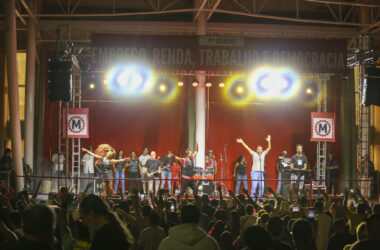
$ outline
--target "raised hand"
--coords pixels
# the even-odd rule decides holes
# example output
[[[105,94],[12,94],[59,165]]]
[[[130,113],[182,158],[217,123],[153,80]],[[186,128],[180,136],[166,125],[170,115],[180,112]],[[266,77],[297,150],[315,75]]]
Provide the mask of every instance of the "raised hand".
[[[270,142],[271,140],[271,135],[268,135],[266,139],[266,141]]]
[[[81,152],[85,152],[89,151],[85,148],[80,149],[83,151]]]
[[[243,143],[243,139],[241,138],[239,138],[235,140],[237,141],[235,142],[239,143]]]

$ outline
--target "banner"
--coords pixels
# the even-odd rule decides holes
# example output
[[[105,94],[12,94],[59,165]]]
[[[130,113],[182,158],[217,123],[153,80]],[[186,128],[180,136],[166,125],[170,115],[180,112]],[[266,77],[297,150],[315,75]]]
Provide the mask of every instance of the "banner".
[[[106,34],[92,34],[91,62],[93,69],[101,71],[106,70],[116,64],[127,63],[144,63],[158,70],[181,70],[228,71],[249,72],[258,67],[269,64],[273,67],[289,67],[296,71],[306,73],[341,73],[346,71],[346,40],[308,39],[255,38],[241,37],[197,36],[177,36]]]
[[[87,108],[69,108],[67,117],[68,121],[67,124],[68,138],[89,138],[89,109]],[[65,125],[66,123],[66,117],[64,114],[64,118],[63,121]],[[64,138],[66,135],[66,129],[64,129],[63,134],[64,134]],[[63,126],[63,128],[66,128],[66,126]]]
[[[335,142],[335,113],[317,112],[312,112],[311,115],[311,141]]]

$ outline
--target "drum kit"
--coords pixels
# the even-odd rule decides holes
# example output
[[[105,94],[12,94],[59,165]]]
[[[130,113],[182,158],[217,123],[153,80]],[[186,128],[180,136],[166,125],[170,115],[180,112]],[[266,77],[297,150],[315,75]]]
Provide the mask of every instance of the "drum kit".
[[[214,168],[210,168],[204,169],[201,167],[196,167],[195,169],[194,178],[198,191],[201,195],[203,193],[205,194],[212,195],[215,193],[215,189],[214,178],[215,180]]]

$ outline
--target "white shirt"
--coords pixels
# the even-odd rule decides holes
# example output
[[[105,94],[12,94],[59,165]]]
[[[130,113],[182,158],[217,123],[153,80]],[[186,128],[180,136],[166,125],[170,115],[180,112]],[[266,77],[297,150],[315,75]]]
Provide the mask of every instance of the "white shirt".
[[[147,161],[148,160],[152,157],[148,154],[146,155],[140,155],[139,160],[142,166],[145,166]]]
[[[252,171],[263,172],[265,171],[265,159],[267,152],[268,151],[264,151],[260,154],[259,154],[254,151],[251,152],[251,153],[253,161],[252,167]]]
[[[56,152],[52,157],[52,161],[54,165],[55,171],[58,171],[58,164],[59,166],[59,171],[63,171],[64,169],[64,164],[65,158],[63,154],[60,154],[59,159],[59,165],[58,162],[58,155]]]
[[[82,158],[82,162],[84,167],[83,170],[85,174],[93,174],[94,172],[94,156],[91,155],[87,153],[85,154],[84,154]]]

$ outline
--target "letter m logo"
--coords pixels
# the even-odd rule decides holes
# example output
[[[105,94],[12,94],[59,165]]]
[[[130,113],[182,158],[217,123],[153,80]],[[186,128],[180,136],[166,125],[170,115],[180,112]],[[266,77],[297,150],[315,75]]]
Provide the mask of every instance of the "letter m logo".
[[[72,130],[81,130],[82,126],[82,123],[80,119],[73,119],[72,122],[71,126]]]
[[[321,133],[327,134],[328,132],[328,128],[327,123],[320,123],[318,127],[318,132]]]

